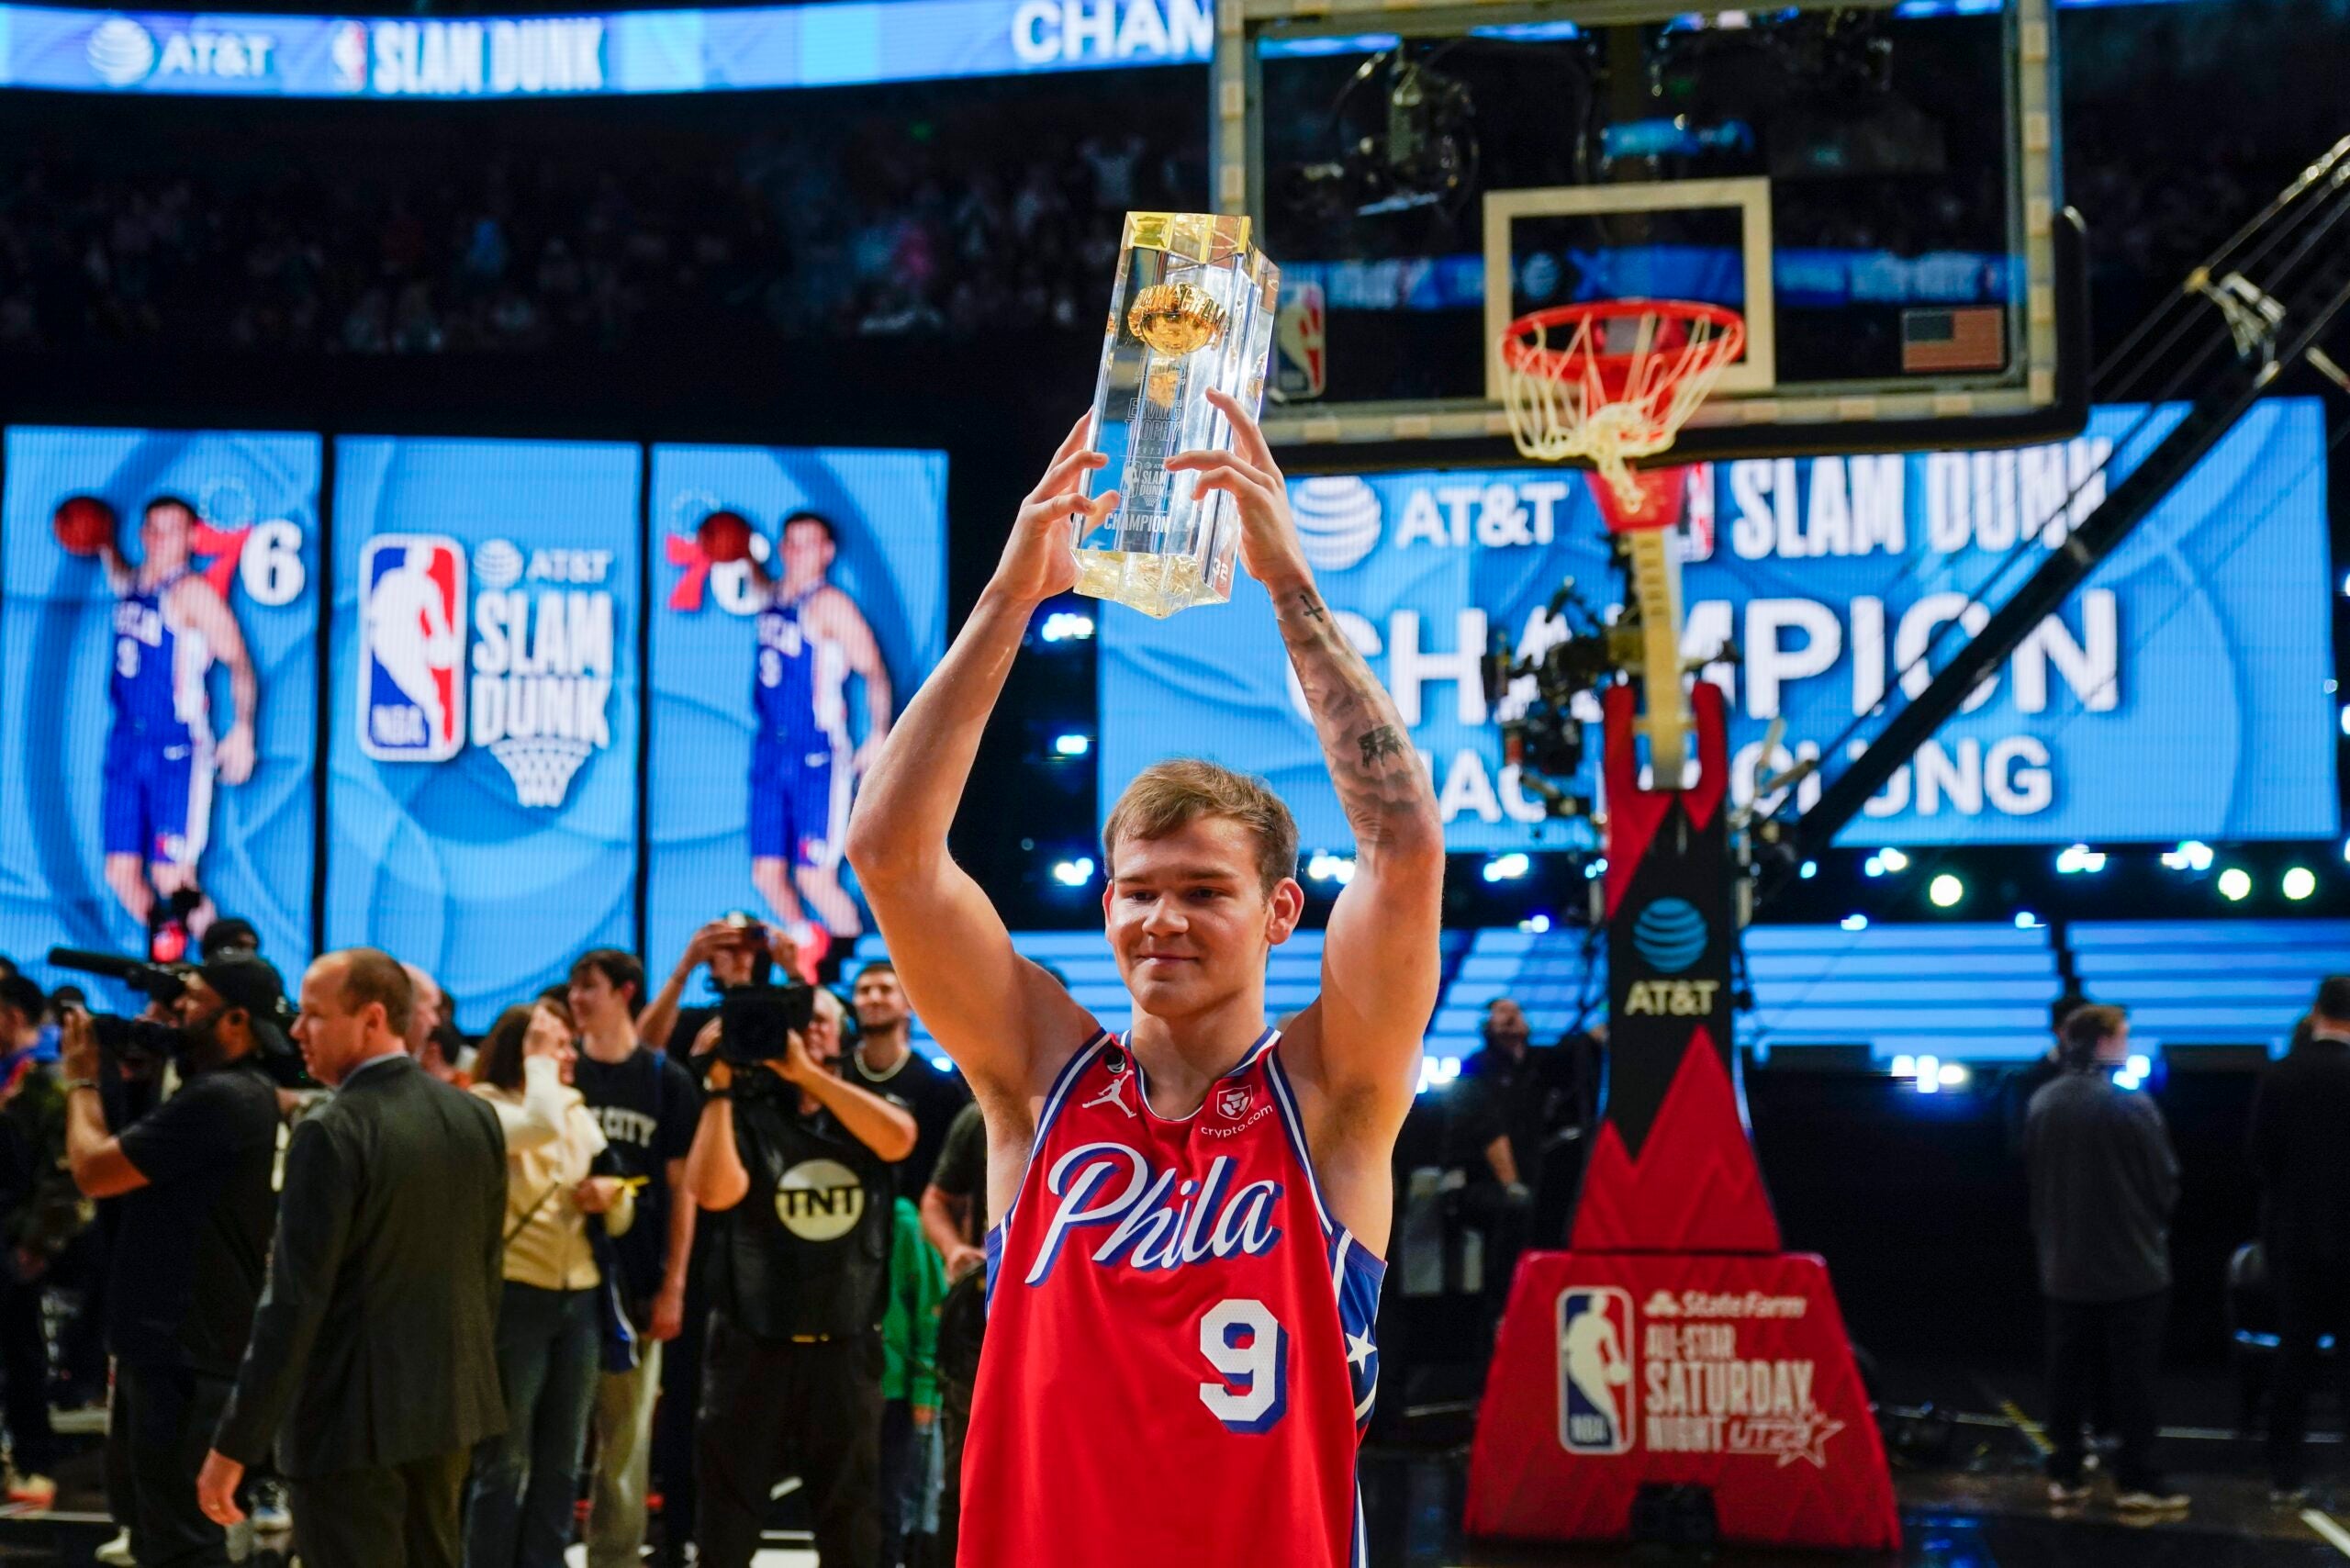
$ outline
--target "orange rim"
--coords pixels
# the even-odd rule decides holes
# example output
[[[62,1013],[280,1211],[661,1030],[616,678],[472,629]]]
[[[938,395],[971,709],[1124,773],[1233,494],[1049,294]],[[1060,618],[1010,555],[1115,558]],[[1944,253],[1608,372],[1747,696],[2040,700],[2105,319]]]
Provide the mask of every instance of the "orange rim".
[[[1510,323],[1500,349],[1505,364],[1514,372],[1561,381],[1579,375],[1585,363],[1597,367],[1602,375],[1627,367],[1640,354],[1540,347],[1525,340],[1561,327],[1577,327],[1583,323],[1652,315],[1685,326],[1700,323],[1713,326],[1730,344],[1722,360],[1735,359],[1743,349],[1744,329],[1742,315],[1728,308],[1701,302],[1628,298],[1552,306],[1520,317]],[[1676,377],[1685,355],[1673,350],[1650,349],[1648,354],[1672,353],[1676,362],[1671,373]],[[1679,350],[1691,346],[1685,340]]]

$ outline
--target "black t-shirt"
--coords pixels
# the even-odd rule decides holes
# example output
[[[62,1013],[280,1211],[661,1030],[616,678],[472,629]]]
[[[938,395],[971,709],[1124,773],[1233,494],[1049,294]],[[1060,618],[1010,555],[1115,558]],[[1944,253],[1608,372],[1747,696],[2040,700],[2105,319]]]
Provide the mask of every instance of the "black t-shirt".
[[[1579,1036],[1553,1047],[1530,1047],[1515,1064],[1504,1054],[1488,1048],[1472,1055],[1462,1065],[1448,1116],[1448,1165],[1467,1170],[1472,1181],[1492,1180],[1493,1173],[1484,1153],[1496,1137],[1507,1137],[1521,1184],[1539,1188],[1548,1148],[1555,1133],[1580,1123],[1586,1072],[1581,1058],[1591,1052]]]
[[[848,1052],[842,1068],[845,1079],[899,1103],[912,1114],[917,1125],[917,1140],[912,1154],[896,1167],[899,1193],[918,1201],[931,1176],[948,1131],[957,1114],[971,1101],[968,1087],[958,1074],[940,1072],[911,1047],[890,1072],[878,1074],[868,1071],[860,1051]]]
[[[668,1162],[687,1158],[699,1115],[699,1091],[688,1070],[663,1054],[641,1047],[620,1063],[603,1063],[581,1052],[575,1065],[574,1082],[608,1139],[610,1168],[623,1178],[643,1178],[636,1192],[634,1218],[628,1231],[614,1241],[623,1274],[624,1294],[635,1303],[646,1303],[661,1288],[666,1262],[671,1194],[666,1174]]]
[[[702,1029],[720,1016],[720,1005],[712,1004],[680,1007],[666,1043],[666,1050],[671,1058],[690,1068],[693,1047]]]
[[[979,1246],[990,1226],[987,1179],[988,1170],[986,1132],[982,1116],[976,1103],[968,1103],[957,1114],[944,1140],[929,1182],[949,1197],[969,1200],[969,1223],[966,1227],[965,1240],[971,1245]]]
[[[758,1338],[784,1340],[798,1336],[856,1337],[877,1329],[883,1314],[894,1225],[895,1186],[890,1166],[822,1109],[802,1115],[796,1090],[780,1089],[735,1096],[734,1123],[738,1153],[750,1178],[748,1193],[734,1207],[704,1216],[714,1231],[709,1260],[712,1305],[728,1322]]]
[[[275,1218],[274,1164],[280,1117],[274,1086],[258,1068],[238,1063],[194,1075],[175,1094],[119,1134],[121,1149],[148,1183],[120,1197],[106,1305],[108,1349],[123,1361],[233,1376],[242,1360],[263,1282]]]

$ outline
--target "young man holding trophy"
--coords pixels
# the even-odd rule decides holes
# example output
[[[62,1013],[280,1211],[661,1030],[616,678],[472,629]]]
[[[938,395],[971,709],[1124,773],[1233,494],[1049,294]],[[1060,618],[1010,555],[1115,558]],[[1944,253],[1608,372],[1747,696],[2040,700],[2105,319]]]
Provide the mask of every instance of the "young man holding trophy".
[[[989,1132],[990,1321],[967,1447],[960,1557],[965,1568],[1333,1567],[1365,1560],[1353,1468],[1378,1377],[1372,1326],[1390,1226],[1392,1145],[1411,1102],[1438,983],[1443,834],[1430,783],[1393,703],[1324,607],[1299,544],[1281,476],[1250,413],[1264,365],[1255,318],[1270,313],[1271,268],[1246,251],[1245,220],[1132,214],[1101,402],[1072,430],[1020,510],[994,577],[945,660],[912,700],[867,778],[850,825],[848,851],[912,1002],[971,1081]],[[1125,577],[1159,584],[1154,613],[1226,595],[1231,551],[1267,590],[1357,845],[1357,872],[1330,913],[1320,996],[1282,1032],[1266,1026],[1265,964],[1304,913],[1291,813],[1261,781],[1200,760],[1160,763],[1132,781],[1104,828],[1106,934],[1136,1007],[1132,1032],[1113,1038],[1046,972],[1017,954],[989,897],[947,853],[947,834],[980,739],[1033,610],[1079,583],[1077,541],[1110,533]],[[1088,499],[1087,478],[1113,460],[1088,445],[1094,431],[1147,501],[1122,512],[1119,490]],[[1124,324],[1149,351],[1122,361]]]

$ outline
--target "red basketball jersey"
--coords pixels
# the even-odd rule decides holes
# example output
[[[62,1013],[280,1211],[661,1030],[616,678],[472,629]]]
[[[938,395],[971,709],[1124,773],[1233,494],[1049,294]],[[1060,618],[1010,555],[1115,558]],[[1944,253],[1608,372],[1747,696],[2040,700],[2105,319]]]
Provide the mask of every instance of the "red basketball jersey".
[[[1030,1160],[1014,1204],[988,1238],[990,1316],[964,1462],[959,1563],[966,1568],[1348,1568],[1365,1562],[1356,1485],[1356,1453],[1378,1375],[1372,1327],[1383,1267],[1328,1215],[1317,1189],[1295,1097],[1269,1030],[1187,1119],[1168,1119],[1150,1109],[1145,1075],[1123,1042],[1100,1034],[1060,1073],[1042,1108]]]

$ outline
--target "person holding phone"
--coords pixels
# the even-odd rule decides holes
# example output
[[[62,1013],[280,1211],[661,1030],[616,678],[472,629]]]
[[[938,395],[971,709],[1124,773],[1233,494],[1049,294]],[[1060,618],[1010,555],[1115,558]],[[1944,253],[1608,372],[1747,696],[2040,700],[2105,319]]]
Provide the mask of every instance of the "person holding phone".
[[[867,1568],[880,1551],[881,1321],[886,1308],[896,1185],[892,1168],[914,1148],[915,1121],[903,1108],[839,1075],[838,998],[826,991],[782,988],[737,993],[697,1041],[697,1057],[707,1063],[706,1093],[687,1165],[687,1185],[710,1226],[707,1262],[712,1306],[699,1424],[699,1494],[695,1535],[702,1568],[749,1568],[775,1481],[796,1473],[805,1484],[821,1568]],[[827,1002],[835,1027],[810,1027]]]

